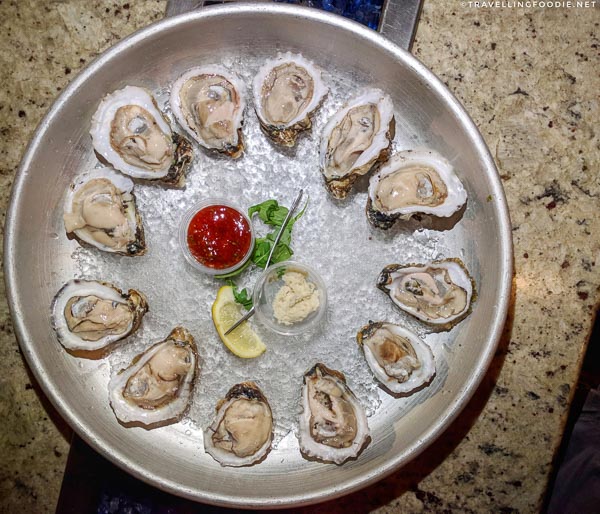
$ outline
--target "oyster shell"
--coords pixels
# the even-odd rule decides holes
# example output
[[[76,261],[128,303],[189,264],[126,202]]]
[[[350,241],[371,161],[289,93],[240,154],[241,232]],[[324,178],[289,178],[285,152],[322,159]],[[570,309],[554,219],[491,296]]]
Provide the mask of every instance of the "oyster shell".
[[[386,266],[378,277],[377,287],[389,295],[390,299],[401,309],[421,320],[434,325],[451,325],[459,321],[468,314],[475,295],[475,289],[474,282],[462,262],[458,259],[448,259],[429,263],[401,265],[397,264]]]
[[[217,65],[208,65],[190,69],[179,77],[172,86],[170,103],[173,114],[178,122],[192,138],[205,148],[218,151],[237,159],[244,150],[242,131],[243,115],[246,103],[245,98],[245,86],[238,76]]]
[[[229,391],[224,399],[220,400],[216,407],[216,416],[213,422],[204,432],[204,443],[206,451],[223,466],[244,466],[253,464],[263,458],[271,447],[273,424],[271,409],[264,395],[254,382],[244,382],[233,386]]]
[[[68,350],[75,352],[83,352],[81,356],[94,356],[93,352],[106,353],[111,345],[135,332],[139,326],[144,315],[148,310],[146,298],[136,290],[130,289],[126,294],[112,284],[99,281],[74,279],[68,282],[62,287],[54,298],[51,307],[51,321],[60,343]]]
[[[141,87],[127,86],[104,97],[92,119],[90,132],[94,148],[98,154],[119,171],[134,178],[160,182],[179,187],[184,185],[186,170],[193,157],[192,145],[184,138],[172,131],[150,92]]]
[[[380,162],[387,160],[394,133],[394,110],[391,98],[379,89],[367,89],[352,99],[329,120],[323,131],[320,149],[320,166],[328,189],[335,198],[344,199],[359,176],[367,174]]]
[[[143,226],[135,204],[135,197],[132,192],[134,183],[128,178],[115,172],[109,168],[100,168],[79,176],[69,188],[66,198],[63,217],[68,238],[75,238],[105,251],[131,256],[143,255],[146,251]]]
[[[370,179],[366,211],[368,219],[374,226],[385,229],[390,228],[398,218],[407,219],[416,214],[428,214],[440,217],[449,217],[460,209],[466,202],[467,193],[450,163],[436,152],[426,149],[415,149],[397,153]]]
[[[384,322],[372,322],[360,329],[357,335],[357,341],[363,350],[366,360],[374,375],[386,389],[393,393],[409,394],[430,383],[435,374],[435,363],[432,351],[427,344],[412,332],[398,325]]]
[[[365,445],[370,434],[365,411],[346,383],[343,373],[327,368],[323,363],[318,363],[305,373],[303,381],[302,400],[303,411],[300,417],[299,430],[299,442],[302,453],[310,457],[314,457],[323,461],[341,464],[351,458],[356,457]]]
[[[312,128],[311,114],[317,109],[328,90],[321,77],[321,71],[310,61],[306,59],[301,55],[289,53],[279,54],[276,59],[268,60],[259,70],[253,81],[253,95],[255,109],[262,129],[273,142],[290,148],[296,144],[297,137],[300,132]]]
[[[198,369],[198,357],[195,342],[190,333],[184,327],[175,327],[165,340],[157,343],[141,354],[135,357],[129,367],[116,373],[109,382],[109,402],[116,416],[121,423],[127,426],[142,426],[146,428],[154,428],[176,422],[181,418],[189,406]]]

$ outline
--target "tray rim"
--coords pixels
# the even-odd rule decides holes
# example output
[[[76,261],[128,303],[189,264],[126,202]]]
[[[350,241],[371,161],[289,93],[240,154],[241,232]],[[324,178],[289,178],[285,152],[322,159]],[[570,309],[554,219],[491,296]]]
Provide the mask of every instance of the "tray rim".
[[[274,3],[268,4],[236,3],[210,7],[157,21],[127,36],[103,52],[78,74],[56,99],[37,127],[16,172],[6,216],[4,240],[4,267],[6,294],[18,343],[34,376],[51,403],[76,433],[102,455],[127,472],[154,486],[182,497],[215,505],[248,509],[263,508],[272,509],[291,506],[299,507],[337,498],[363,488],[386,477],[419,455],[439,437],[459,415],[473,396],[488,370],[500,340],[507,316],[511,297],[513,270],[513,249],[511,225],[507,202],[497,169],[486,143],[462,104],[434,74],[414,56],[376,32],[348,19],[312,8]],[[490,339],[494,343],[488,345],[475,369],[444,413],[401,458],[390,458],[376,470],[345,482],[338,487],[325,493],[298,494],[279,498],[269,497],[268,503],[255,497],[235,498],[223,495],[203,495],[172,480],[157,477],[142,466],[107,445],[95,434],[88,432],[88,427],[69,411],[61,394],[50,382],[49,377],[27,336],[28,332],[21,318],[15,271],[17,266],[12,249],[18,237],[15,228],[19,196],[26,183],[28,169],[36,151],[54,117],[87,79],[113,57],[153,36],[182,24],[191,23],[208,18],[218,18],[236,13],[269,14],[297,17],[334,26],[350,32],[358,39],[365,39],[392,55],[428,83],[462,124],[483,164],[492,189],[492,200],[498,216],[501,281],[498,288],[497,308],[490,322]]]

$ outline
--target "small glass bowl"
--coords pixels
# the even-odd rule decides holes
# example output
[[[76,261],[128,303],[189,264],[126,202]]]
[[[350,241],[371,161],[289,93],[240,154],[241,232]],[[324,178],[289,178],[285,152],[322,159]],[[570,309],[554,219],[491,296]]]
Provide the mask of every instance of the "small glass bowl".
[[[256,311],[256,315],[260,322],[275,332],[282,335],[298,335],[311,329],[319,323],[325,314],[327,305],[327,294],[325,285],[322,279],[312,268],[295,261],[286,261],[276,264],[265,270],[256,283],[253,293],[253,303]],[[286,271],[296,271],[302,273],[308,282],[314,283],[319,294],[320,302],[318,308],[301,321],[290,325],[280,323],[274,315],[273,302],[277,293],[285,283],[282,277]]]
[[[251,221],[244,211],[234,203],[226,199],[209,197],[199,202],[186,211],[182,218],[179,229],[179,243],[184,256],[190,265],[196,269],[204,273],[215,276],[230,273],[239,269],[246,263],[252,254],[255,242],[255,235]],[[204,208],[216,205],[224,205],[233,209],[243,216],[247,223],[250,229],[251,239],[249,248],[243,259],[231,267],[222,269],[212,268],[204,265],[195,258],[188,247],[187,239],[188,229],[189,225],[196,213]]]

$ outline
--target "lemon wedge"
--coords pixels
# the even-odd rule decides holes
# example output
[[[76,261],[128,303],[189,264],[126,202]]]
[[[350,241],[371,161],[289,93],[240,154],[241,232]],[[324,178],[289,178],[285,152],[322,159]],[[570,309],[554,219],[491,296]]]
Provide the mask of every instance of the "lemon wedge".
[[[255,358],[262,354],[266,349],[266,347],[260,338],[252,329],[250,325],[247,321],[243,323],[228,335],[224,335],[227,330],[238,320],[242,317],[241,306],[235,302],[232,286],[223,286],[219,290],[212,308],[212,318],[216,329],[224,345],[235,355],[242,358]]]

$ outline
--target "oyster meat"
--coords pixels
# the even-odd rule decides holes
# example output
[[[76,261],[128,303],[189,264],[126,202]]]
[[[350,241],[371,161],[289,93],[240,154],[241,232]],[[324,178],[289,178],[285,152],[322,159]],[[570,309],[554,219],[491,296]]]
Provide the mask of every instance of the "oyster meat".
[[[299,133],[310,128],[312,124],[310,117],[322,101],[328,90],[321,77],[321,71],[310,61],[300,55],[289,53],[279,54],[276,59],[268,60],[259,70],[253,81],[253,93],[255,110],[262,129],[273,142],[284,146],[291,147],[295,145]]]
[[[142,426],[146,428],[154,428],[176,422],[183,416],[190,403],[198,369],[198,356],[194,339],[184,327],[175,327],[165,340],[157,343],[141,354],[135,357],[129,367],[116,373],[109,382],[109,402],[116,416],[121,423],[127,426]]]
[[[359,176],[369,173],[379,163],[388,159],[394,132],[394,110],[391,98],[379,89],[367,89],[351,100],[330,119],[324,128],[320,148],[320,167],[328,189],[335,198],[345,198]]]
[[[119,171],[134,178],[160,182],[177,187],[184,186],[185,172],[193,156],[191,145],[186,139],[171,131],[170,126],[159,109],[153,96],[143,87],[127,86],[106,96],[101,102],[92,119],[90,132],[94,148],[101,157]]]
[[[100,351],[102,355],[116,342],[127,337],[137,330],[144,315],[148,310],[147,301],[141,293],[132,289],[125,293],[115,286],[106,282],[74,279],[66,283],[54,297],[51,308],[51,321],[60,343],[69,351],[82,352],[81,356],[92,356],[92,352]]]
[[[368,219],[374,226],[385,229],[390,228],[398,218],[407,219],[416,214],[427,214],[439,217],[449,217],[460,209],[467,201],[467,193],[450,163],[436,152],[426,149],[415,149],[397,153],[370,179],[366,211]]]
[[[365,445],[370,433],[364,409],[347,385],[343,373],[327,368],[324,364],[318,363],[304,374],[302,397],[302,412],[299,425],[299,442],[302,453],[310,457],[314,457],[323,461],[341,464],[351,458],[356,457]]]
[[[435,374],[435,365],[433,353],[427,344],[412,332],[398,325],[384,322],[371,322],[360,330],[357,335],[357,341],[363,350],[366,360],[374,375],[386,389],[393,393],[409,394],[430,383]]]
[[[475,295],[474,282],[462,262],[458,259],[449,259],[423,264],[415,264],[403,265],[395,264],[387,266],[383,269],[378,278],[377,287],[388,294],[390,298],[399,308],[425,322],[436,325],[451,325],[457,322],[468,314]]]
[[[254,382],[244,382],[233,386],[224,398],[216,405],[216,416],[213,422],[204,432],[204,443],[206,451],[223,466],[244,466],[253,464],[262,459],[267,453],[271,446],[273,431],[273,422],[271,410],[268,402],[262,392]]]
[[[102,168],[80,175],[69,188],[66,198],[63,217],[67,236],[75,238],[105,251],[131,256],[143,255],[146,251],[142,221],[136,208],[132,181],[108,168]]]
[[[172,86],[170,103],[173,114],[178,122],[194,140],[207,149],[217,151],[237,159],[244,150],[242,131],[243,116],[246,103],[245,98],[245,87],[239,77],[219,65],[209,65],[190,69],[178,78]]]

